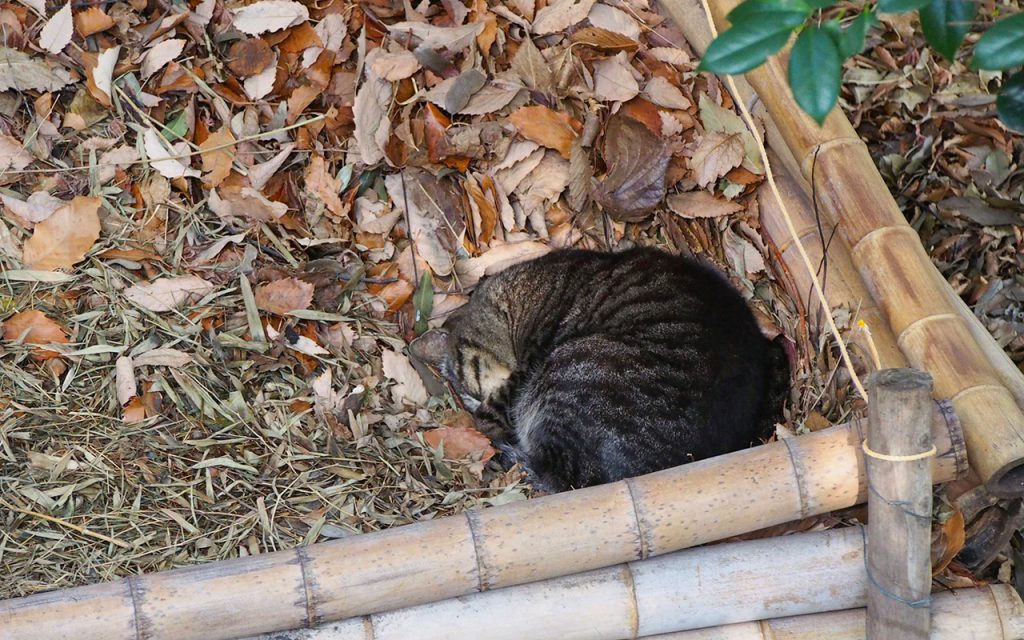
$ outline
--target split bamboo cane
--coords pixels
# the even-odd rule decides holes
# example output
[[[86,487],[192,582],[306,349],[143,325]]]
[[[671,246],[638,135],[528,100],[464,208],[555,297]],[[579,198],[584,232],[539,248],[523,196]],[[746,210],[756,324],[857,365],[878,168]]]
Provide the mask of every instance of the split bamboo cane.
[[[858,504],[866,498],[862,451],[863,422],[857,422],[620,482],[540,498],[302,548],[133,577],[116,582],[68,589],[0,602],[0,638],[130,639],[218,640],[301,627],[595,569],[661,554]],[[958,422],[946,405],[936,404],[931,418],[938,453],[932,461],[935,482],[945,482],[964,474],[966,463]]]
[[[872,374],[869,380],[870,401],[867,439],[864,444],[869,485],[868,508],[868,543],[866,565],[869,575],[867,610],[867,636],[873,640],[927,640],[930,628],[929,596],[931,589],[931,570],[930,547],[932,507],[932,487],[929,461],[932,444],[928,422],[933,379],[928,374],[912,369],[887,369]]]
[[[774,538],[707,546],[579,574],[475,594],[350,620],[302,637],[321,640],[476,640],[484,629],[489,640],[616,640],[745,621],[858,607],[865,603],[867,581],[864,566],[864,535],[860,526]]]
[[[995,584],[987,586],[947,591],[933,595],[930,640],[1014,640],[1024,637],[1024,603],[1011,585]],[[866,640],[866,609],[853,609],[842,611],[774,619],[646,637],[641,640],[822,640]],[[308,640],[304,636],[281,640]]]
[[[933,596],[930,640],[1018,640],[1024,636],[1024,603],[1011,585],[996,584],[987,586],[942,592]],[[866,608],[776,618],[640,637],[636,640],[822,640],[866,640]],[[367,617],[322,625],[314,629],[301,629],[264,635],[250,640],[383,640],[384,636],[375,636],[373,621]],[[571,604],[566,603],[565,616],[579,621],[585,612],[567,609]],[[596,640],[607,636],[599,632],[581,636],[566,635],[562,637],[579,637],[583,640]],[[505,607],[505,616],[513,614]]]
[[[833,110],[820,127],[798,108],[789,90],[783,61],[777,56],[745,75],[773,118],[778,131],[801,168],[803,176],[810,181],[813,167],[821,206],[836,219],[851,248],[853,260],[873,297],[882,309],[901,348],[912,365],[933,375],[937,395],[951,398],[964,427],[971,464],[995,495],[1024,496],[1024,414],[1010,388],[1017,389],[1019,370],[1007,367],[991,337],[963,314],[955,293],[930,262],[914,230],[908,225],[874,165],[866,146],[839,110]],[[720,29],[727,26],[726,16],[741,0],[709,0],[713,18]],[[684,20],[683,0],[664,0],[663,5],[670,14]]]

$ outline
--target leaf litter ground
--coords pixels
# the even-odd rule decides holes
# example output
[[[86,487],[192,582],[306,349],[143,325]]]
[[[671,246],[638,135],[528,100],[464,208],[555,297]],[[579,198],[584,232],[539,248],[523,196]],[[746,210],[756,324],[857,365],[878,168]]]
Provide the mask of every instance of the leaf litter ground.
[[[773,254],[761,239],[754,196],[764,171],[718,79],[693,72],[698,61],[681,36],[645,0],[411,4],[329,2],[314,7],[284,0],[229,4],[204,0],[190,5],[134,2],[71,9],[73,30],[63,8],[35,2],[0,7],[7,34],[0,64],[0,168],[2,175],[0,330],[0,554],[0,599],[222,558],[268,552],[527,498],[532,494],[517,469],[502,470],[468,415],[430,372],[403,353],[407,340],[460,305],[480,276],[557,247],[657,245],[718,264],[751,301],[767,333],[788,335],[796,365],[793,401],[779,434],[784,437],[847,419],[859,409],[828,337],[800,322],[799,306],[779,284]],[[921,204],[973,196],[979,169],[1000,174],[1004,200],[1020,197],[1019,140],[997,129],[984,101],[969,126],[931,118],[929,150],[948,148],[948,166],[962,167],[936,200],[915,200],[932,179],[930,157],[891,173],[903,197]],[[1012,233],[954,213],[925,226],[941,265],[984,265],[1012,285],[984,298],[991,319],[1014,323],[1010,245],[1020,246],[1019,217]],[[866,136],[895,156],[920,143],[897,116],[902,106],[923,114],[935,99],[892,105],[898,91],[864,96],[855,78],[844,97]],[[887,24],[874,54],[857,60],[848,73],[884,72],[885,52],[907,46]],[[987,139],[996,155],[969,163],[950,138],[969,140],[972,158]],[[988,283],[976,268],[965,268],[962,291]],[[837,310],[842,328],[854,326],[854,310]],[[990,266],[992,243],[1005,249]],[[958,82],[979,81],[960,68]],[[1004,339],[1019,360],[1022,345]],[[973,199],[958,210],[980,213]]]

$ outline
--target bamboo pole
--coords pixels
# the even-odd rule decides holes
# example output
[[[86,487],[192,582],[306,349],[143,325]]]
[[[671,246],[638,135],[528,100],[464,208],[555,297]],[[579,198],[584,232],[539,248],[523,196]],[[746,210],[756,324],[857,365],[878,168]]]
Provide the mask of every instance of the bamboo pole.
[[[1024,637],[1024,604],[1014,588],[1005,584],[995,584],[987,586],[935,593],[932,600],[931,640],[1012,640]],[[650,636],[642,640],[819,640],[824,637],[833,640],[866,640],[866,608],[849,610],[765,620],[719,627]],[[297,635],[293,640],[315,640]]]
[[[828,300],[835,307],[844,306],[856,312],[857,319],[864,321],[870,329],[870,335],[860,331],[851,332],[850,339],[861,354],[870,353],[872,339],[882,368],[903,367],[908,364],[879,308],[871,297],[853,263],[849,248],[841,234],[832,234],[837,224],[828,212],[819,211],[817,220],[809,184],[800,174],[800,168],[750,84],[742,77],[734,77],[740,95],[733,98],[743,101],[763,119],[770,149],[768,157],[774,169],[779,188],[787,205],[799,238],[814,265],[822,265],[825,249],[820,236],[829,237],[827,270],[819,274]],[[763,232],[779,251],[797,289],[790,294],[805,300],[812,300],[811,276],[801,260],[777,202],[768,189],[761,188],[757,194]],[[683,0],[668,7],[676,25],[698,55],[703,55],[712,38],[705,13],[698,0]],[[807,307],[819,316],[824,310],[813,300]]]
[[[822,208],[836,219],[852,250],[852,258],[873,298],[880,305],[900,346],[913,367],[932,373],[937,395],[951,398],[963,425],[972,467],[997,496],[1024,496],[1024,414],[1010,388],[1018,389],[1019,371],[997,355],[991,344],[984,348],[978,344],[993,339],[963,315],[955,293],[930,262],[914,230],[907,223],[877,171],[865,145],[839,110],[832,110],[821,127],[800,110],[789,91],[784,62],[777,56],[745,75],[771,115],[778,131],[809,181],[813,170]],[[709,0],[713,17],[719,28],[726,28],[726,16],[741,0]],[[682,0],[664,0],[663,5],[679,24],[686,18]]]
[[[887,369],[870,375],[869,384],[870,401],[867,439],[864,444],[869,485],[867,570],[869,574],[867,613],[867,636],[873,640],[928,639],[930,627],[929,595],[931,590],[930,538],[931,534],[932,487],[929,461],[932,445],[928,421],[932,381],[928,374],[912,369]]]
[[[1002,583],[980,587],[941,592],[933,596],[931,640],[1017,640],[1024,636],[1024,605],[1013,587]],[[821,640],[866,640],[866,608],[776,618],[646,636],[637,640]],[[383,640],[386,636],[375,636],[373,619],[366,617],[326,624],[314,629],[301,629],[259,636],[258,640]],[[587,618],[587,625],[581,624],[583,612],[570,608],[575,603],[564,603],[562,618],[574,619],[576,626],[565,638],[577,637],[588,640],[606,637],[603,629],[593,633],[593,621]],[[503,627],[505,619],[527,613],[503,609],[504,617],[492,626]],[[491,637],[491,626],[484,626],[469,638]],[[588,635],[572,635],[583,627]],[[456,640],[455,634],[444,637]]]
[[[0,602],[0,638],[44,637],[67,640],[160,638],[216,640],[305,626],[465,595],[484,590],[566,575],[648,557],[851,506],[867,498],[861,444],[865,424],[857,422],[627,480],[296,549],[128,578],[117,582],[74,588]],[[958,422],[947,406],[937,402],[932,413],[932,426],[939,453],[932,461],[936,483],[953,480],[967,469]]]
[[[525,584],[373,615],[301,635],[312,640],[471,640],[485,634],[488,640],[615,640],[772,617],[795,615],[863,606],[867,584],[864,566],[864,535],[860,526],[784,537],[707,546],[575,575]],[[259,640],[283,636],[271,634]]]

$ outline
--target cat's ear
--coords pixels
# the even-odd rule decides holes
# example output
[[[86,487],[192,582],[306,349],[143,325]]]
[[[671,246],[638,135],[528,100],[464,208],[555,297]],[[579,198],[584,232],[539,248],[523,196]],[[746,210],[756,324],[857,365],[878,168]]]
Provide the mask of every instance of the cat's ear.
[[[454,339],[450,332],[439,328],[430,330],[411,342],[409,346],[409,351],[411,355],[426,363],[442,369],[447,360],[451,359],[454,348]]]

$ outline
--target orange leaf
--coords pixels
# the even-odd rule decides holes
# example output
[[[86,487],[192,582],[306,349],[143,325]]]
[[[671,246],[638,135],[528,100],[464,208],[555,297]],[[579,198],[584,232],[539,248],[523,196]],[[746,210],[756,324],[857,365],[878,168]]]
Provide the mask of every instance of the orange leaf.
[[[257,308],[279,315],[284,315],[292,311],[308,309],[312,301],[314,293],[314,285],[295,278],[284,278],[257,287],[254,292],[255,301]]]
[[[509,116],[510,122],[515,125],[523,137],[545,147],[557,150],[564,158],[568,159],[571,145],[582,127],[578,121],[566,114],[554,111],[544,106],[529,106],[520,108]]]
[[[943,571],[964,546],[966,534],[964,517],[960,510],[956,509],[952,516],[941,525],[941,529],[936,530],[933,534],[933,539],[931,548],[932,570],[933,576]]]
[[[23,251],[23,261],[29,268],[46,270],[69,269],[82,259],[100,236],[100,223],[98,213],[101,202],[99,198],[78,196],[68,205],[59,208],[45,220],[35,225],[33,236],[25,243]]]
[[[220,185],[230,174],[235,152],[235,146],[225,146],[236,141],[229,128],[226,126],[209,136],[200,146],[203,170],[206,174],[203,179],[204,185],[208,188],[214,188]]]
[[[322,93],[322,89],[308,85],[300,85],[295,88],[288,99],[288,108],[287,123],[292,124],[297,121],[307,107]]]
[[[146,409],[142,400],[138,397],[134,397],[122,408],[122,420],[126,423],[133,423],[142,421],[146,416]]]
[[[438,449],[443,443],[445,458],[455,460],[478,456],[481,463],[489,460],[497,453],[487,437],[474,428],[460,427],[442,427],[427,431],[423,434],[424,440],[431,448]]]
[[[17,314],[6,320],[3,325],[5,340],[21,340],[23,344],[44,345],[56,343],[65,345],[69,340],[61,326],[38,310],[29,310]],[[37,360],[46,360],[52,358],[59,357],[59,353],[51,349],[40,348],[33,351],[33,358]]]
[[[480,227],[476,231],[476,239],[478,244],[488,245],[493,237],[497,222],[498,214],[494,199],[496,191],[493,179],[488,176],[481,176],[481,185],[471,176],[467,176],[464,183],[467,192],[475,205],[480,217]]]
[[[428,152],[428,156],[431,162],[439,163],[444,159],[446,151],[444,137],[450,121],[440,109],[428,102],[426,106],[426,112],[424,117],[425,127],[424,133]]]
[[[340,181],[329,173],[324,157],[320,155],[313,155],[310,159],[305,176],[306,184],[306,190],[314,195],[322,201],[329,211],[340,217],[346,215],[347,210],[339,195],[341,188]]]
[[[76,29],[80,36],[84,38],[106,30],[115,25],[115,21],[99,6],[92,6],[77,11],[73,18]]]
[[[488,10],[486,0],[474,0],[472,11],[472,22],[482,22],[486,25],[481,33],[476,36],[476,41],[482,54],[487,57],[490,49],[496,39],[497,33],[497,23],[496,16]]]

